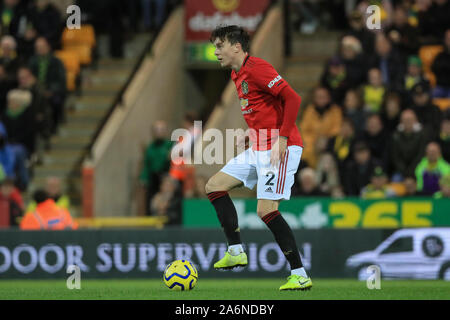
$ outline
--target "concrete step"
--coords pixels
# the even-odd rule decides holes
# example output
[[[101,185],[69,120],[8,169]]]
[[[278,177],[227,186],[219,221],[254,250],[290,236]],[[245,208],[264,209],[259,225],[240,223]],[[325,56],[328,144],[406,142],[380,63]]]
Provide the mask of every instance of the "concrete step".
[[[93,137],[91,136],[95,133],[96,127],[94,126],[87,127],[89,126],[80,127],[70,126],[72,127],[66,126],[68,127],[64,127],[59,130],[58,136],[55,136],[55,138],[62,138],[69,137],[67,138],[76,137]]]
[[[112,104],[115,97],[97,96],[92,95],[88,96],[83,96],[78,98],[75,103],[76,104],[80,104],[88,106],[101,105],[110,105]]]
[[[90,142],[91,138],[90,136],[76,135],[69,135],[65,136],[56,136],[51,138],[51,144],[52,146],[60,144],[69,144],[86,145]]]
[[[94,117],[103,118],[105,114],[108,110],[108,108],[83,108],[81,109],[74,111],[76,112],[71,113],[68,115],[69,121],[73,118],[84,117]]]
[[[339,34],[330,32],[330,33],[319,34],[309,35],[296,35],[293,37],[292,48],[292,56],[312,56],[316,55],[321,56],[331,56],[337,52],[338,46]]]

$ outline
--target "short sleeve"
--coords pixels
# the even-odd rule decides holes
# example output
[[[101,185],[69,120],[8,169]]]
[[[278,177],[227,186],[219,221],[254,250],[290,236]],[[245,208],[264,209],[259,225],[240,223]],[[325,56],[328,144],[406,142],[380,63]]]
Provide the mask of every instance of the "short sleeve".
[[[253,80],[259,89],[272,95],[276,97],[279,95],[283,88],[289,85],[278,73],[273,66],[266,62],[258,63],[252,70],[252,75],[254,79]]]

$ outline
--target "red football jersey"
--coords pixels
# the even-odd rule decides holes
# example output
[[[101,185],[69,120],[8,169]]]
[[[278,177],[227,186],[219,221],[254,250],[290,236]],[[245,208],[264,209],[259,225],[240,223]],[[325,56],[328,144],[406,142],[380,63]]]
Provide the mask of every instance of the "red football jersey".
[[[239,96],[242,113],[250,129],[250,139],[253,143],[252,149],[257,150],[266,150],[271,149],[271,144],[277,137],[277,133],[276,129],[280,130],[283,120],[284,107],[282,99],[280,95],[281,90],[289,85],[277,72],[272,65],[262,59],[248,55],[244,61],[242,66],[238,72],[232,70],[231,77],[235,84]],[[301,136],[297,126],[293,126],[288,138],[287,146],[296,145],[303,147]]]

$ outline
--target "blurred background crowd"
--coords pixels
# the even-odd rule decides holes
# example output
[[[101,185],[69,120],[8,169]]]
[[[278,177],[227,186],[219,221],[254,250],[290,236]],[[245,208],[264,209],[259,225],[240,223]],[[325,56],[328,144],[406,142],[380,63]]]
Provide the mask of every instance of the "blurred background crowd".
[[[450,0],[344,0],[340,1],[290,0],[288,4],[292,23],[289,27],[293,32],[314,35],[320,29],[339,30],[342,34],[335,52],[324,65],[320,81],[302,105],[298,123],[305,147],[291,196],[327,196],[336,197],[355,196],[369,199],[406,196],[450,197],[450,111],[447,107],[450,97]],[[0,7],[0,196],[8,200],[14,217],[27,212],[23,197],[33,176],[33,166],[40,162],[42,154],[52,148],[50,141],[65,120],[66,99],[73,94],[80,94],[81,74],[79,68],[95,68],[98,55],[94,39],[99,32],[109,35],[109,55],[114,58],[123,58],[123,46],[128,34],[135,32],[152,32],[160,27],[169,11],[179,1],[159,0],[124,1],[118,0],[90,1],[80,0],[76,2],[83,8],[82,23],[90,23],[91,29],[86,30],[83,49],[72,43],[65,27],[66,7],[59,7],[49,0],[2,0]],[[170,153],[175,143],[182,143],[187,154],[200,134],[194,130],[194,120],[205,120],[203,115],[187,113],[181,126],[192,134],[175,142],[171,141],[168,124],[160,120],[152,123],[152,140],[145,149],[140,177],[141,209],[148,215],[167,215],[171,223],[180,224],[183,198],[205,198],[204,187],[208,177],[197,175],[194,166],[170,162]],[[68,209],[70,201],[63,193],[60,180],[48,176],[47,195]],[[366,25],[368,5],[378,5],[381,10],[381,29],[369,30]],[[88,50],[88,59],[84,61],[83,50]]]
[[[58,134],[60,126],[65,123],[68,106],[67,100],[73,95],[82,95],[83,69],[95,69],[99,54],[96,39],[100,33],[108,37],[107,55],[115,59],[124,58],[124,46],[130,35],[137,33],[152,33],[161,27],[168,13],[179,1],[167,0],[137,0],[129,1],[117,0],[97,1],[1,0],[0,5],[0,212],[3,208],[1,200],[7,201],[11,225],[16,225],[18,217],[36,208],[36,199],[27,193],[30,182],[33,178],[33,168],[42,163],[43,154],[52,149],[51,139]],[[45,183],[45,190],[38,190],[37,197],[44,200],[51,198],[61,207],[68,209],[71,201],[64,193],[64,183],[59,177],[49,176]],[[80,20],[83,28],[70,30],[66,27],[66,21],[69,15],[66,10],[70,4],[76,4],[82,9]],[[44,198],[42,191],[48,195]]]
[[[310,104],[302,104],[298,123],[304,142],[305,148],[292,192],[292,197],[321,196],[337,198],[353,196],[369,199],[422,196],[439,198],[450,197],[450,116],[450,48],[450,1],[445,0],[353,1],[314,1],[290,0],[289,5],[293,32],[313,35],[321,29],[340,30],[342,35],[335,53],[325,64],[320,81],[311,93]],[[147,191],[147,215],[173,213],[176,217],[176,207],[180,202],[171,200],[183,197],[204,197],[204,187],[207,177],[196,175],[193,167],[185,166],[185,174],[174,174],[167,156],[171,148],[166,125],[160,121],[154,124],[154,142],[150,144],[145,155],[145,166],[141,176],[141,183]],[[366,10],[369,5],[378,5],[380,9],[381,29],[370,30],[365,23],[369,15]],[[185,126],[193,128],[192,121],[188,117]]]

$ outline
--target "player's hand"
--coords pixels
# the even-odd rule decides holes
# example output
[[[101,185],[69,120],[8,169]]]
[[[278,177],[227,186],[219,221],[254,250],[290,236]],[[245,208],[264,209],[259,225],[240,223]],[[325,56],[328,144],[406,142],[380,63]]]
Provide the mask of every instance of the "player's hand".
[[[270,160],[272,166],[276,168],[281,160],[281,163],[284,163],[284,157],[287,147],[287,137],[278,137],[277,141],[273,144]]]

